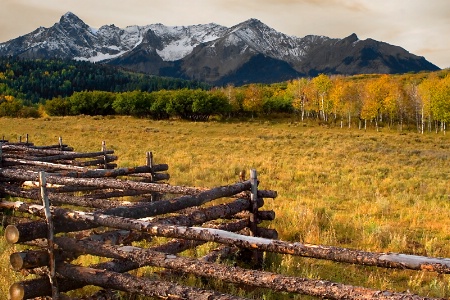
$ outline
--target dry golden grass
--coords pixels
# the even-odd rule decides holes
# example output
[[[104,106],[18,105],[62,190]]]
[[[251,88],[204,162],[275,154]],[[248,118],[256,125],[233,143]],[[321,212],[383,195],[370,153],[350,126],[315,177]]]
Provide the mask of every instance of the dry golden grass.
[[[145,151],[153,151],[156,163],[169,163],[170,184],[210,187],[237,182],[240,170],[254,168],[258,171],[261,189],[278,190],[279,197],[274,200],[266,200],[265,208],[276,210],[276,220],[267,225],[278,230],[280,239],[361,249],[372,251],[389,251],[431,256],[450,257],[450,204],[449,200],[450,140],[447,135],[432,133],[422,135],[412,132],[382,131],[313,127],[293,122],[277,122],[265,121],[218,123],[219,122],[193,123],[178,121],[154,121],[121,117],[109,118],[81,116],[39,119],[0,119],[0,135],[12,141],[28,133],[31,141],[38,145],[57,143],[59,136],[78,151],[100,151],[102,140],[119,156],[119,167],[145,164]],[[448,275],[440,276],[433,273],[379,269],[271,254],[266,258],[266,269],[311,278],[318,278],[380,289],[406,290],[423,295],[442,297],[450,297],[450,283]],[[266,295],[266,299],[293,299],[291,295]],[[10,277],[12,273],[4,273],[3,267],[1,276]],[[15,278],[1,280],[13,282]]]

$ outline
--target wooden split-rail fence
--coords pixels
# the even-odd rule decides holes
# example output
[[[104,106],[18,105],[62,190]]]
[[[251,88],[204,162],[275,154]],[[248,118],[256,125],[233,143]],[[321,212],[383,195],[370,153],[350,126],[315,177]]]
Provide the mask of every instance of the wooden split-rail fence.
[[[258,178],[255,170],[250,170],[250,179],[246,180],[244,171],[236,183],[212,188],[177,186],[168,184],[167,164],[154,164],[152,152],[146,153],[146,165],[130,168],[120,168],[113,162],[118,158],[102,143],[101,151],[89,153],[77,152],[60,140],[56,145],[36,146],[27,139],[16,143],[0,140],[0,210],[6,242],[26,245],[28,250],[14,253],[10,257],[11,268],[26,274],[36,274],[37,278],[17,282],[11,285],[7,299],[77,299],[68,297],[65,293],[89,285],[101,287],[100,291],[81,299],[116,299],[118,292],[167,299],[245,299],[238,296],[191,286],[185,286],[172,280],[174,274],[190,274],[206,279],[210,278],[241,286],[270,289],[274,291],[303,294],[330,299],[432,299],[414,294],[377,290],[326,281],[289,276],[261,270],[262,252],[269,252],[388,268],[423,270],[446,274],[450,273],[450,259],[391,253],[378,253],[328,246],[306,244],[278,240],[276,230],[262,227],[260,222],[274,220],[274,211],[261,209],[265,200],[277,197],[276,191],[258,189]],[[204,245],[207,241],[221,245],[200,258],[176,254]],[[76,264],[76,258],[86,254],[105,258],[105,262],[85,267]],[[137,277],[128,272],[146,266],[156,267],[152,276]],[[224,262],[225,258],[233,255],[245,260],[247,266],[254,265],[253,270]],[[151,245],[144,248],[138,244]]]

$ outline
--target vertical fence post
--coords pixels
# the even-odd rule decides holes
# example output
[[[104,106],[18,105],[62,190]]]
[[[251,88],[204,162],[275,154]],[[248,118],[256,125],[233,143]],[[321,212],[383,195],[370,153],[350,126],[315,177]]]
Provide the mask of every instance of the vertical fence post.
[[[0,169],[2,166],[2,153],[3,141],[4,140],[0,141]]]
[[[26,134],[26,144],[28,147],[29,141],[29,134]]]
[[[49,264],[49,278],[52,289],[52,300],[59,299],[59,295],[58,288],[56,280],[56,271],[54,251],[54,230],[50,208],[50,205],[46,185],[46,173],[41,171],[39,174],[39,180],[41,196],[44,208],[45,208],[45,215],[48,227],[48,242]]]
[[[103,158],[104,160],[104,169],[107,169],[108,165],[107,167],[107,157],[106,150],[107,152],[106,145],[106,141],[102,141],[102,150],[100,150],[104,152]]]
[[[63,141],[61,135],[58,139],[59,146],[59,150],[62,151],[63,149]]]
[[[253,237],[258,235],[257,231],[258,231],[257,225],[258,223],[257,217],[258,219],[258,186],[257,171],[254,169],[250,169],[251,192],[251,198],[250,221],[250,230]],[[257,250],[253,250],[253,263],[258,267],[260,267],[262,263],[262,252]]]
[[[155,182],[154,179],[154,173],[153,168],[154,164],[153,157],[153,153],[151,152],[146,152],[146,164],[150,169],[151,177],[150,182]],[[159,194],[155,192],[153,192],[151,193],[151,197],[150,202],[157,201],[159,197]]]
[[[251,169],[250,171],[251,191],[251,200],[250,221],[250,229],[252,233],[253,237],[257,235],[257,213],[258,209],[257,200],[257,192],[258,186],[257,177],[257,173],[255,169]]]

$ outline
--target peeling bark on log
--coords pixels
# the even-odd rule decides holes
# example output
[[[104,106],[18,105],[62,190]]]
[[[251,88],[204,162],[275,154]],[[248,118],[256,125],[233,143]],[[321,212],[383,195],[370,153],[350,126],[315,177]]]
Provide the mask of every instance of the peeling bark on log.
[[[151,192],[158,192],[189,195],[190,194],[196,194],[205,190],[200,188],[177,186],[172,186],[168,184],[148,183],[125,180],[119,180],[111,178],[73,178],[49,175],[47,178],[47,182],[51,184],[73,185],[80,186],[85,186],[101,188],[116,188],[124,190],[130,189],[139,190],[143,190]],[[13,179],[26,181],[27,180],[38,181],[38,173],[36,172],[22,170],[0,169],[0,177],[4,177]],[[222,197],[233,195],[250,188],[250,182],[244,182],[216,188],[205,191],[220,191],[225,192],[225,196]]]
[[[16,283],[11,286],[10,292],[12,288],[15,296],[16,294],[18,298],[11,298],[11,300],[18,299],[25,299],[51,295],[51,287],[47,277],[44,277],[30,280],[28,280]],[[156,246],[149,248],[150,250],[172,254],[178,253],[191,248],[204,244],[205,242],[201,241],[185,240],[174,240],[165,244]],[[139,268],[139,264],[131,261],[117,260],[113,260],[108,262],[98,264],[90,267],[97,269],[101,269],[121,273],[130,271]],[[59,291],[65,292],[83,287],[87,284],[64,278],[58,278]],[[222,230],[233,230],[226,224],[219,226]]]
[[[195,224],[201,224],[213,220],[221,218],[225,218],[230,217],[239,212],[248,209],[250,206],[249,200],[243,199],[239,199],[227,204],[222,204],[205,208],[198,208],[189,213],[185,212],[177,216],[160,218],[158,216],[150,221],[156,224],[167,224],[176,225],[191,226]]]
[[[123,291],[138,293],[139,295],[152,296],[163,298],[174,296],[184,299],[213,300],[213,299],[222,300],[238,300],[244,298],[196,288],[183,286],[173,283],[153,280],[146,278],[135,277],[128,274],[124,274],[108,271],[90,268],[80,267],[67,264],[63,264],[58,267],[58,273],[69,279],[78,280],[82,281],[86,283],[107,288],[112,288]]]
[[[89,193],[89,194],[84,197],[86,197],[90,199],[101,199],[118,198],[122,197],[133,196],[150,195],[152,192],[143,191],[129,190],[120,190],[108,191],[96,190],[95,192]]]
[[[104,166],[105,164],[105,158],[101,158],[101,159],[90,160],[84,161],[73,161],[67,162],[72,165],[85,167],[90,166]],[[106,163],[107,169],[112,169],[117,167],[117,164],[113,163],[109,163],[115,161],[119,158],[118,157],[113,155],[107,155],[106,158]]]
[[[8,143],[3,145],[3,150],[6,152],[19,152],[30,155],[30,154],[51,155],[56,155],[64,153],[73,152],[71,151],[65,151],[57,150],[59,149],[60,145],[57,146],[55,145],[58,149],[51,149],[55,147],[51,146],[49,146],[50,148],[44,147],[46,146],[40,147],[35,146],[31,143],[28,144],[28,145],[16,143]],[[66,146],[68,145],[64,145],[62,146]]]
[[[175,224],[189,226],[200,224],[215,219],[228,217],[250,206],[249,200],[243,199],[238,199],[231,203],[199,209],[190,214],[158,219],[147,223],[156,225],[161,224]],[[35,221],[22,224],[12,225],[7,226],[5,233],[5,239],[10,243],[20,243],[39,238],[45,238],[48,230],[46,223],[42,221]],[[54,207],[54,211],[55,233],[66,232],[79,231],[97,227],[93,224],[71,218],[65,217],[71,211]],[[12,209],[16,209],[23,212],[28,212],[36,215],[43,216],[43,207],[39,205],[31,205],[20,202],[1,202],[0,207]]]
[[[145,166],[136,167],[130,168],[102,169],[87,169],[83,167],[76,167],[64,168],[65,167],[58,168],[56,163],[52,165],[48,163],[40,162],[35,162],[35,165],[41,166],[47,168],[57,169],[58,171],[54,173],[49,172],[50,176],[60,176],[76,178],[100,178],[113,177],[124,176],[132,174],[143,173],[147,173],[152,171],[149,167]],[[168,174],[159,174],[161,175],[154,174],[153,177],[158,180],[168,179]]]
[[[222,243],[248,249],[255,249],[265,251],[322,259],[326,259],[340,262],[351,263],[389,268],[435,271],[441,273],[450,273],[450,259],[438,258],[392,253],[376,253],[337,247],[305,244],[288,242],[255,237],[248,237],[220,230],[205,228],[167,225],[158,225],[154,223],[102,214],[88,213],[58,209],[54,210],[56,217],[71,219],[80,221],[84,221],[92,227],[103,226],[128,230],[144,231],[157,236],[188,239],[192,239]],[[21,232],[9,225],[5,232],[5,238],[8,240],[22,239]],[[34,205],[32,208],[39,210],[39,206]]]
[[[120,168],[112,170],[96,169],[98,170],[89,169],[84,167],[46,162],[40,161],[35,161],[22,159],[3,158],[4,166],[18,165],[32,165],[39,166],[61,170],[71,170],[77,172],[71,172],[61,173],[70,177],[88,178],[91,177],[93,178],[98,177],[110,177],[121,176],[130,174],[159,172],[168,170],[168,164],[153,165],[152,167],[146,166],[141,166],[130,168]]]
[[[200,192],[194,195],[187,195],[167,200],[149,203],[142,205],[136,206],[132,209],[126,208],[116,208],[104,211],[103,213],[118,216],[126,216],[129,218],[141,218],[174,212],[190,207],[199,206],[212,200],[224,197],[230,197],[250,188],[250,183],[248,180],[247,182],[237,183],[233,185],[223,186]]]
[[[120,206],[131,206],[139,203],[133,202],[128,202],[110,201],[102,199],[96,199],[89,196],[84,196],[78,197],[61,194],[49,194],[49,200],[54,204],[67,204],[79,206],[84,207],[90,207],[100,209],[108,209]],[[38,190],[23,189],[16,187],[18,186],[2,183],[0,183],[0,191],[12,196],[35,200],[39,200],[39,194]]]
[[[108,151],[94,152],[89,153],[69,152],[63,152],[57,151],[54,153],[59,152],[63,154],[58,154],[47,156],[30,157],[27,159],[33,160],[37,160],[45,162],[74,159],[79,158],[92,158],[101,156],[114,154],[114,150],[106,150]],[[48,151],[50,150],[46,150],[44,151]]]
[[[412,255],[389,253],[376,253],[337,247],[305,244],[299,243],[293,243],[256,237],[249,237],[228,232],[221,230],[207,228],[166,225],[156,225],[152,223],[131,219],[105,215],[73,212],[66,216],[85,220],[94,224],[104,226],[129,230],[138,230],[159,236],[178,238],[191,239],[216,242],[253,250],[259,250],[292,255],[331,260],[340,262],[392,268],[435,271],[441,273],[450,273],[450,259],[425,257]]]
[[[281,275],[269,272],[250,270],[237,267],[226,266],[218,264],[205,262],[195,259],[176,256],[135,247],[128,247],[110,246],[97,243],[80,241],[64,238],[57,238],[57,244],[66,250],[79,251],[85,254],[90,254],[107,257],[132,260],[142,266],[146,266],[150,265],[184,271],[195,275],[219,279],[224,281],[252,286],[267,288],[278,291],[283,291],[310,295],[332,299],[428,299],[417,295],[384,291],[379,291],[362,287],[358,287],[330,282],[322,280],[315,280]]]
[[[48,266],[49,258],[48,251],[42,250],[38,251],[34,251],[28,250],[29,251],[12,253],[10,256],[10,264],[13,269],[17,271],[23,269],[28,269],[40,267],[44,266]]]
[[[60,164],[47,162],[38,161],[34,161],[22,159],[12,158],[5,158],[3,159],[4,163],[4,166],[25,165],[41,166],[41,167],[57,169],[62,170],[74,170],[82,172],[87,170],[83,167],[64,164]]]
[[[120,245],[118,244],[128,245],[132,243],[130,242],[145,240],[149,241],[152,237],[144,233],[138,232],[133,232],[122,230],[114,230],[116,231],[111,231],[100,234],[89,235],[81,240],[105,243],[111,245]],[[27,251],[12,253],[10,256],[10,265],[15,270],[40,268],[38,267],[48,266],[49,260],[48,251],[42,250],[29,250]],[[58,262],[76,259],[76,256],[69,251],[62,251],[59,249],[54,251]],[[175,247],[168,243],[163,245],[163,251],[167,247]],[[38,246],[43,247],[47,247],[47,243]],[[182,246],[178,246],[180,250]]]

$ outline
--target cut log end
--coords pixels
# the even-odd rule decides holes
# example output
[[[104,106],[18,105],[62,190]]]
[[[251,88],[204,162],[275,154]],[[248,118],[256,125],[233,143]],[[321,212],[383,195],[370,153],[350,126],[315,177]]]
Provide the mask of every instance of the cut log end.
[[[25,294],[23,285],[19,283],[15,283],[11,285],[9,290],[10,296],[9,300],[20,300],[24,299],[24,296]]]
[[[13,244],[17,243],[19,240],[20,235],[19,231],[15,225],[8,225],[5,230],[5,234],[4,235],[5,239],[8,243]]]
[[[12,268],[16,271],[20,270],[23,268],[24,264],[24,256],[27,254],[23,253],[12,253],[10,256],[10,264]]]

